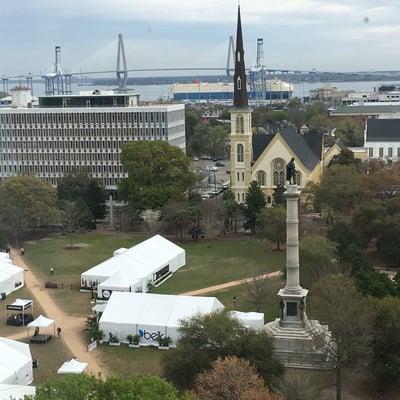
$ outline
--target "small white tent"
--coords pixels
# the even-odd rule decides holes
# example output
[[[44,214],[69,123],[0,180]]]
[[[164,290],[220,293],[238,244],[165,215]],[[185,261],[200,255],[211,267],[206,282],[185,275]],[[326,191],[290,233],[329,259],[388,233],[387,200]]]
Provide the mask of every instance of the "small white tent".
[[[264,313],[253,312],[249,312],[231,311],[230,315],[234,318],[235,318],[245,327],[249,329],[251,329],[257,332],[261,332],[263,330],[264,324]]]
[[[0,384],[19,385],[28,385],[33,381],[32,358],[28,344],[23,343],[9,339],[0,337]]]
[[[21,268],[14,265],[10,263],[4,262],[6,261],[0,258],[0,294],[4,293],[7,295],[24,286],[24,270]]]
[[[172,342],[171,346],[175,346],[179,338],[178,326],[181,320],[194,316],[196,314],[206,314],[225,308],[215,297],[180,296],[173,295],[151,294],[113,292],[98,323],[100,328],[108,339],[110,333],[117,336],[120,341],[124,341],[128,335],[139,335],[141,339],[140,345],[149,346],[158,344],[158,335],[171,337]]]
[[[121,248],[114,252],[114,256],[81,274],[81,285],[83,289],[90,289],[92,285],[98,289],[98,298],[103,299],[108,299],[112,291],[148,292],[148,284],[157,285],[186,264],[185,250],[159,235],[156,235],[128,249]]]
[[[88,365],[87,363],[83,363],[78,361],[74,359],[71,359],[71,360],[64,362],[64,364],[58,369],[57,374],[81,374],[87,369]]]

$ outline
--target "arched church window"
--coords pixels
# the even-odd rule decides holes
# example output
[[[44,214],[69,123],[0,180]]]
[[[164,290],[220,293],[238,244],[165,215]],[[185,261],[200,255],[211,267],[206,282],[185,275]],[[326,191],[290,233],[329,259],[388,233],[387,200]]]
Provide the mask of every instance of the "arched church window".
[[[240,62],[241,60],[241,54],[238,50],[237,55],[237,61]]]
[[[285,160],[284,160],[280,158],[277,158],[272,161],[272,165],[273,181],[274,186],[283,186],[285,183],[285,170],[286,164]]]
[[[296,184],[299,186],[301,186],[301,172],[297,171],[296,170],[295,181],[296,179]]]
[[[244,162],[244,148],[243,144],[238,144],[237,147],[237,162]]]
[[[237,79],[237,89],[240,90],[241,90],[241,79],[239,76]]]
[[[260,170],[260,171],[257,172],[257,181],[260,186],[266,186],[266,174],[265,172]]]
[[[244,133],[244,119],[242,115],[237,115],[236,120],[236,133]]]

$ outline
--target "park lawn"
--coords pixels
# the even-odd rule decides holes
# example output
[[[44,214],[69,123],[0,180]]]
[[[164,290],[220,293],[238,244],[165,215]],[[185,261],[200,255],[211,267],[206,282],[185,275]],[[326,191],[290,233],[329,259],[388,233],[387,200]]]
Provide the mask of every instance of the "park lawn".
[[[81,316],[87,314],[90,310],[90,294],[80,292],[80,274],[104,260],[112,256],[114,250],[123,247],[130,247],[138,243],[144,239],[143,235],[120,233],[89,232],[77,235],[75,242],[81,246],[73,250],[66,249],[69,244],[69,240],[63,236],[57,235],[53,235],[47,238],[36,241],[29,241],[24,244],[26,252],[25,257],[32,270],[42,282],[50,280],[62,285],[60,289],[47,289],[52,297],[63,310],[70,315],[77,315]],[[50,277],[49,272],[52,266],[54,269],[54,276]]]
[[[105,366],[109,374],[118,375],[129,377],[146,374],[162,376],[161,359],[166,350],[160,350],[157,348],[145,347],[139,348],[130,348],[126,345],[123,344],[119,347],[110,346],[106,344],[97,346],[96,355],[100,360],[101,364]]]
[[[207,294],[207,296],[214,296],[223,303],[226,309],[247,312],[256,312],[256,307],[247,294],[246,284],[244,284],[219,291]],[[264,313],[265,323],[272,321],[279,317],[279,308],[277,294],[280,288],[284,287],[284,283],[280,278],[267,279],[268,295],[266,301],[261,304],[259,312]],[[234,308],[233,301],[234,295],[236,298],[236,303]]]
[[[30,344],[30,348],[32,357],[38,359],[38,368],[34,369],[34,384],[40,383],[47,379],[57,375],[57,371],[63,363],[72,357],[72,356],[69,350],[62,340],[54,337],[48,344]]]
[[[280,270],[284,264],[285,256],[285,252],[276,252],[268,241],[249,237],[245,239],[217,239],[214,241],[202,241],[195,243],[192,242],[181,245],[186,249],[186,255],[187,265],[179,270],[169,279],[158,287],[151,291],[157,293],[178,294],[184,292],[203,288],[235,280],[246,278],[265,273]]]

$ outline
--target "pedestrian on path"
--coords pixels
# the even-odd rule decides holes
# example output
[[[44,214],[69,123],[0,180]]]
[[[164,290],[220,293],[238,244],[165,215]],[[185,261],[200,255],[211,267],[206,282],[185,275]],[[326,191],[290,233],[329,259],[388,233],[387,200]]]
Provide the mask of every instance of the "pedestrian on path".
[[[20,249],[20,254],[23,256],[25,254],[25,250],[22,246]]]
[[[59,327],[57,327],[56,332],[57,332],[57,336],[60,338],[62,329]]]

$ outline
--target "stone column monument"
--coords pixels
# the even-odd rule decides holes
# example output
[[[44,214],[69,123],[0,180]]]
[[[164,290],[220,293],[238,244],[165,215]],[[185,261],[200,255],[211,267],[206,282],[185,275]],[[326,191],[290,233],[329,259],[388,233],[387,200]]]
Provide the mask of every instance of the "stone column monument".
[[[278,291],[280,318],[265,325],[265,330],[273,339],[276,356],[283,362],[286,367],[317,369],[327,369],[331,368],[328,355],[323,346],[324,341],[330,340],[330,336],[326,326],[322,326],[319,321],[309,320],[306,313],[306,302],[308,290],[301,287],[300,280],[298,217],[298,208],[300,193],[297,185],[289,185],[285,193],[287,208],[286,277],[286,286]],[[318,346],[315,340],[318,336]]]

